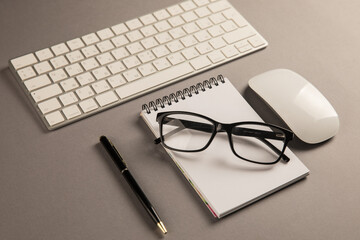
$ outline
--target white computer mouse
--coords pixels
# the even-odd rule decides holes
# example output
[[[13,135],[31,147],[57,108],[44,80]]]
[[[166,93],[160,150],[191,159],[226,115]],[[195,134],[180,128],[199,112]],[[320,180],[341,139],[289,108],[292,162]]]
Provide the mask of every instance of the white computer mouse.
[[[311,83],[297,73],[287,69],[276,69],[257,75],[249,80],[249,86],[265,101],[270,105],[273,109],[285,122],[297,136],[304,142],[312,144],[322,142],[336,135],[339,129],[339,119],[338,115],[330,103]]]

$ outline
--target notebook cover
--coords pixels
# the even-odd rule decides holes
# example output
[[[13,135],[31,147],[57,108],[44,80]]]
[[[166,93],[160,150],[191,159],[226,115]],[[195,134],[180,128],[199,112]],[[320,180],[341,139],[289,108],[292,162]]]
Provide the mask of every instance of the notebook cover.
[[[205,150],[201,152],[191,153],[185,153],[173,151],[165,149],[215,217],[220,218],[230,213],[246,206],[308,175],[309,171],[303,163],[287,148],[285,154],[291,159],[287,164],[281,161],[274,165],[263,165],[247,162],[236,157],[231,150],[228,138],[217,134],[210,146]],[[156,116],[159,112],[166,111],[184,111],[195,112],[209,117],[223,123],[228,123],[244,121],[263,121],[236,89],[226,77],[225,82],[206,90],[193,95],[163,108],[159,108],[148,113],[144,109],[141,113],[142,117],[157,138],[159,135],[159,128],[156,120]]]

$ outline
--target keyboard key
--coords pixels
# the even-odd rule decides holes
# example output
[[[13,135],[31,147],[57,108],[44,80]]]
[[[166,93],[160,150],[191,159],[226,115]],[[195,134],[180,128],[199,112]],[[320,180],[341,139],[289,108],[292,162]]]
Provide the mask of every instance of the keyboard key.
[[[141,76],[137,70],[135,69],[131,69],[131,70],[124,72],[123,75],[128,82],[129,82],[139,79]]]
[[[126,80],[119,74],[108,78],[108,81],[113,88],[115,88],[126,83]]]
[[[75,117],[80,115],[81,113],[81,112],[77,105],[71,105],[71,106],[63,108],[62,111],[63,112],[67,119],[71,119]]]
[[[77,81],[79,82],[81,86],[83,86],[95,81],[95,79],[92,75],[92,74],[88,72],[84,72],[86,73],[81,74],[76,77]]]
[[[224,40],[229,44],[231,44],[238,41],[242,40],[251,36],[255,35],[255,33],[251,27],[245,27],[238,29],[232,32],[226,33],[223,37]]]
[[[87,71],[91,70],[99,66],[99,64],[94,58],[90,58],[81,62],[82,67]]]
[[[211,39],[211,37],[207,31],[205,30],[203,30],[194,34],[195,38],[200,42],[206,41]]]
[[[56,45],[52,47],[51,48],[53,52],[54,52],[56,56],[58,56],[65,53],[69,52],[69,50],[67,46],[66,47],[65,43],[61,43]]]
[[[62,93],[62,91],[58,84],[54,84],[56,85],[51,85],[40,89],[35,91],[31,92],[31,96],[32,96],[35,102],[39,102],[47,99],[53,97]]]
[[[32,77],[36,76],[36,74],[32,67],[30,66],[25,68],[24,68],[18,71],[18,73],[19,77],[23,80],[25,80]]]
[[[114,61],[115,60],[112,55],[108,52],[104,53],[100,55],[99,54],[96,58],[100,64],[101,65],[105,65]]]
[[[162,32],[170,29],[171,28],[170,24],[166,21],[162,21],[160,22],[159,22],[155,24],[154,25],[157,30],[157,31]]]
[[[238,52],[236,48],[230,45],[231,46],[227,46],[221,49],[222,53],[228,58],[232,57],[238,54]]]
[[[191,34],[198,31],[199,30],[201,29],[193,22],[192,22],[190,23],[189,23],[183,26],[184,30],[189,34]]]
[[[179,5],[176,5],[172,6],[167,8],[167,9],[170,14],[174,16],[184,12],[180,6]]]
[[[185,61],[185,59],[182,54],[181,55],[178,51],[177,53],[175,53],[167,57],[169,61],[170,61],[172,65],[175,65],[181,63]]]
[[[233,31],[234,30],[238,28],[232,20],[229,20],[221,24],[221,27],[227,32]]]
[[[77,50],[66,54],[66,56],[70,63],[74,63],[84,59],[84,57],[79,50]],[[95,46],[90,46],[93,47]],[[89,57],[91,56],[86,56]]]
[[[117,47],[120,47],[125,45],[129,43],[129,40],[123,35],[119,35],[121,36],[117,36],[111,39],[112,43]]]
[[[142,63],[146,63],[155,59],[155,58],[154,54],[150,51],[145,51],[141,53],[138,56],[138,57],[141,61]]]
[[[164,9],[162,10],[161,10],[154,12],[154,15],[157,19],[158,20],[160,21],[169,17],[170,17],[170,14]]]
[[[247,22],[236,10],[232,9],[228,9],[223,12],[223,15],[228,19],[232,19],[239,27],[243,27],[249,24]]]
[[[169,49],[171,52],[175,52],[180,50],[184,48],[184,47],[179,40],[175,40],[171,42],[166,45]]]
[[[103,81],[99,81],[93,84],[92,83],[92,88],[94,89],[97,94],[104,92],[108,90],[110,90],[110,86],[107,84],[106,80],[101,80]]]
[[[54,56],[50,49],[48,48],[42,50],[35,52],[35,53],[39,60],[42,61],[47,60],[53,57]]]
[[[59,56],[50,60],[51,63],[55,69],[57,69],[65,66],[68,65],[68,62],[64,56],[62,55],[63,56]]]
[[[224,30],[218,25],[215,25],[217,26],[214,26],[208,29],[208,31],[212,37],[216,37],[224,34]]]
[[[56,98],[52,98],[52,99],[39,103],[38,106],[42,113],[45,114],[52,111],[60,108],[62,106]]]
[[[156,34],[158,31],[151,25],[144,27],[140,29],[141,33],[146,37]]]
[[[96,100],[99,104],[102,107],[109,104],[117,101],[119,99],[113,91],[109,91],[105,93],[103,93],[94,98],[96,99]]]
[[[195,20],[199,17],[192,11],[188,12],[187,12],[181,15],[182,17],[186,22],[190,22]]]
[[[198,56],[199,56],[199,55],[198,51],[194,50],[196,49],[192,47],[187,49],[186,49],[182,51],[182,53],[185,57],[185,58],[189,60],[194,58]]]
[[[49,73],[49,75],[53,82],[57,82],[66,78],[67,78],[67,76],[64,70],[63,69],[59,69],[54,71],[53,71]]]
[[[159,58],[164,56],[170,53],[170,52],[165,46],[161,45],[157,47],[152,50],[156,57]]]
[[[125,23],[130,30],[133,30],[138,28],[144,25],[138,20],[140,19],[135,18],[137,19],[130,20]]]
[[[235,45],[236,48],[242,53],[246,52],[252,49],[252,46],[250,45],[248,41],[244,40],[244,41],[237,42]]]
[[[141,22],[145,25],[148,25],[153,23],[157,21],[156,20],[155,17],[151,14],[150,14],[140,17]]]
[[[138,69],[143,76],[146,76],[156,72],[156,70],[152,64],[150,63],[148,64],[146,64],[139,67]]]
[[[101,52],[105,52],[110,50],[114,48],[114,45],[109,41],[111,40],[105,40],[105,41],[97,43],[96,45],[99,49]]]
[[[158,45],[158,42],[152,37],[148,37],[150,38],[147,38],[141,41],[141,44],[147,49],[153,48],[154,47]]]
[[[204,19],[197,20],[196,23],[200,28],[200,29],[204,29],[208,28],[213,25],[211,21],[207,18],[202,18]]]
[[[194,1],[198,6],[202,6],[207,4],[210,2],[207,0],[194,0]]]
[[[163,44],[172,40],[171,36],[166,32],[162,33],[161,33],[155,36],[156,40],[161,44]]]
[[[211,63],[209,59],[205,56],[201,56],[199,57],[198,57],[190,61],[190,63],[194,68],[194,69],[198,70],[211,65]]]
[[[136,56],[131,56],[129,57],[124,59],[123,62],[127,68],[132,68],[141,64],[141,63]]]
[[[92,111],[98,108],[98,106],[95,101],[95,100],[91,98],[86,100],[85,100],[79,103],[79,105],[85,114],[86,113]]]
[[[91,97],[95,95],[93,91],[90,87],[91,86],[87,86],[80,88],[75,91],[77,95],[81,100]]]
[[[59,98],[63,105],[65,106],[69,105],[78,101],[77,97],[76,96],[73,92],[69,92],[59,96]]]
[[[267,43],[260,37],[258,36],[254,36],[248,39],[248,40],[253,47],[256,48],[265,44]]]
[[[181,3],[180,2],[180,6],[186,11],[192,10],[192,9],[196,8],[196,5],[191,1],[186,1]]]
[[[123,99],[135,94],[153,87],[164,83],[190,73],[195,70],[186,62],[162,71],[143,78],[137,81],[132,82],[122,86],[116,89],[116,93]]]
[[[218,38],[214,38],[209,41],[209,42],[214,49],[218,49],[223,47],[226,46],[226,42],[221,38],[223,37],[216,37]]]
[[[201,7],[203,8],[199,8],[195,10],[195,12],[200,18],[210,15],[211,13],[207,7]]]
[[[50,71],[52,70],[51,64],[50,66],[49,62],[45,61],[34,65],[34,67],[36,71],[39,75]]]
[[[117,36],[118,35],[122,34],[128,31],[128,29],[125,25],[124,23],[120,23],[122,24],[118,24],[110,28],[114,31],[114,32]]]
[[[24,83],[26,87],[29,91],[32,91],[41,87],[51,84],[51,81],[47,75],[41,75],[28,80],[24,81]]]
[[[103,29],[99,31],[97,31],[97,35],[99,36],[101,40],[104,40],[110,38],[114,36],[114,33],[109,29],[111,28],[105,28],[107,29]]]
[[[74,39],[69,41],[67,41],[67,44],[72,51],[83,47],[85,46],[81,39],[79,38]]]
[[[112,74],[116,74],[125,70],[126,70],[125,66],[119,61],[115,62],[111,64],[110,64],[107,66],[111,72]]]
[[[78,74],[82,73],[83,71],[82,67],[78,64],[80,63],[76,63],[71,65],[70,65],[66,67],[65,68],[65,69],[67,73],[70,77]]]
[[[45,118],[50,126],[53,126],[64,121],[65,120],[61,113],[58,111],[54,111],[56,112],[53,112],[49,114],[45,115]]]
[[[83,54],[84,54],[86,58],[89,58],[96,55],[100,53],[98,49],[97,49],[95,45],[91,45],[91,46],[86,47],[82,49],[81,50]]]
[[[187,36],[180,39],[180,40],[183,44],[185,47],[189,47],[194,45],[198,43],[198,41],[191,35],[189,36]]]
[[[136,42],[131,44],[130,44],[126,47],[128,51],[129,51],[131,55],[133,55],[140,52],[144,50],[143,46],[138,42]]]
[[[100,41],[100,40],[95,33],[90,33],[92,34],[88,34],[82,37],[82,40],[86,43],[84,44],[89,45]]]
[[[162,59],[158,59],[153,62],[154,65],[159,71],[167,68],[171,66],[170,62],[165,58],[160,58]]]
[[[201,43],[196,46],[196,48],[201,55],[202,53],[202,55],[207,53],[213,50],[213,48],[206,42],[202,43]]]
[[[111,75],[109,71],[106,67],[100,67],[93,71],[92,72],[96,79],[99,80],[103,78],[105,78]]]
[[[114,57],[118,60],[128,56],[130,55],[128,51],[123,47],[116,49],[111,52]]]
[[[169,32],[169,33],[172,37],[174,39],[180,38],[185,36],[187,34],[182,29],[180,26],[179,28],[171,29]]]
[[[174,16],[176,17],[173,17],[169,19],[168,20],[168,21],[172,27],[176,27],[181,25],[185,23],[183,19],[179,16]]]
[[[225,1],[220,1],[218,2],[212,3],[208,5],[208,8],[214,13],[219,12],[231,7],[229,3]]]
[[[70,78],[61,82],[60,83],[61,86],[65,92],[72,90],[79,87],[79,85],[75,79],[74,78]]]
[[[134,42],[143,38],[143,36],[140,32],[139,30],[134,30],[134,31],[126,33],[127,38],[131,41],[129,42]]]
[[[227,19],[220,13],[216,13],[218,14],[212,14],[210,17],[209,15],[209,19],[215,24],[218,24],[223,22]]]
[[[217,51],[214,51],[210,53],[207,55],[209,58],[213,63],[217,63],[225,59],[225,57],[221,52],[220,50],[215,50]]]

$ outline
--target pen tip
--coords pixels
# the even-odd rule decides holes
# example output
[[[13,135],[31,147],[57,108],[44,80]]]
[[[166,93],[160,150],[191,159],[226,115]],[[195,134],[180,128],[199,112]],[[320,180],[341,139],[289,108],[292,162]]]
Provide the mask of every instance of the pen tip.
[[[162,221],[161,220],[158,224],[157,222],[157,225],[165,235],[167,232],[167,230],[164,225]]]

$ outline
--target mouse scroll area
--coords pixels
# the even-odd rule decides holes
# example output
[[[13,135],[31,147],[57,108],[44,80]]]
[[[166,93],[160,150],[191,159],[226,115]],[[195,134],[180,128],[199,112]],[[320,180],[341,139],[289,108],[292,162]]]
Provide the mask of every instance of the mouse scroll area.
[[[339,128],[339,119],[337,113],[329,102],[320,92],[320,91],[304,78],[298,74],[288,69],[275,69],[256,76],[249,80],[249,86],[278,114],[297,136],[298,138],[307,143],[313,144],[322,142],[336,135]]]

